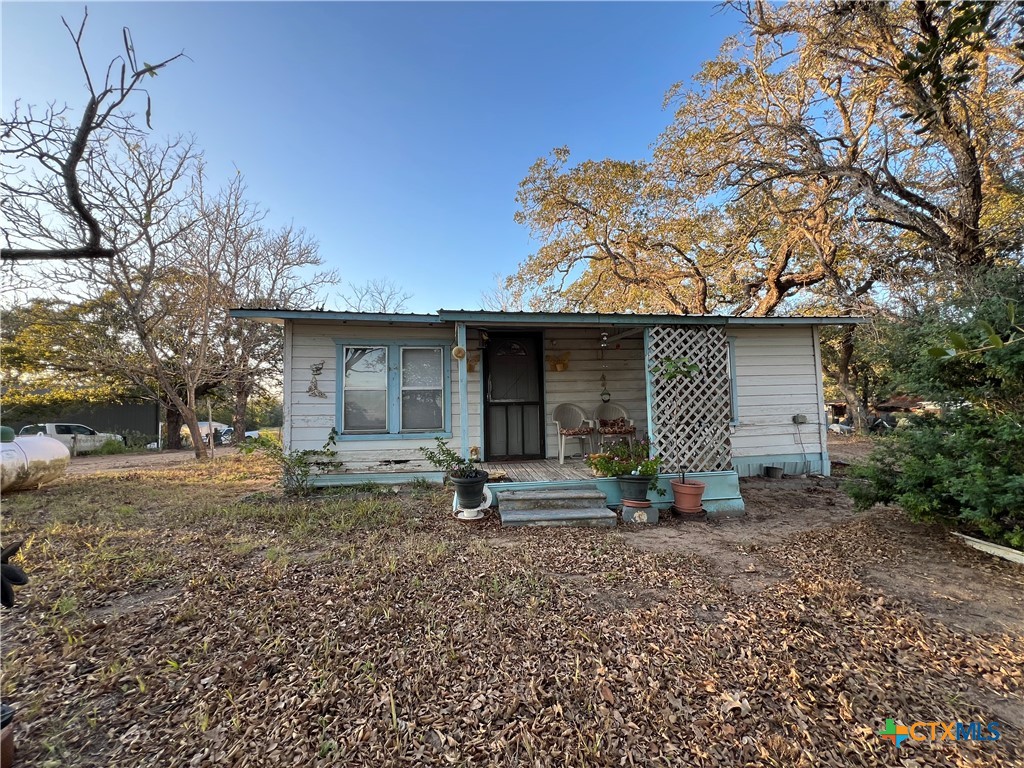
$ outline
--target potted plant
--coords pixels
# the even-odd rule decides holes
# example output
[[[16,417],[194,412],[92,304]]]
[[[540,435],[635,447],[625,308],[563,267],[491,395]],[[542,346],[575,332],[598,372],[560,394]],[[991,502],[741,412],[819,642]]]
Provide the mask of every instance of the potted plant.
[[[685,470],[682,470],[678,479],[674,478],[670,480],[673,496],[673,505],[672,509],[684,517],[703,517],[702,498],[705,488],[705,483],[695,480],[687,480],[685,476]]]
[[[660,456],[650,456],[650,444],[646,441],[635,441],[631,444],[627,441],[621,441],[613,444],[603,453],[589,455],[585,461],[599,476],[618,478],[622,500],[646,501],[648,490],[655,489],[658,472],[661,462]]]
[[[471,510],[480,508],[483,500],[483,490],[488,478],[488,473],[480,469],[469,460],[463,458],[448,446],[442,438],[436,438],[436,449],[420,448],[427,460],[436,468],[445,472],[447,478],[456,487],[457,504],[460,509]]]

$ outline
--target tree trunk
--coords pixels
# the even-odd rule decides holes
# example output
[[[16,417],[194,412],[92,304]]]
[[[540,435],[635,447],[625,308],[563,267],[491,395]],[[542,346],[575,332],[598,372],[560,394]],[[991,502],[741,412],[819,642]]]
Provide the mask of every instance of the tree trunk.
[[[246,381],[236,384],[232,421],[233,430],[232,441],[232,445],[239,445],[245,440],[245,436],[248,404],[248,400],[251,394],[251,385]]]
[[[868,418],[866,405],[858,396],[854,371],[855,329],[851,327],[844,331],[841,341],[841,353],[838,363],[838,375],[835,382],[842,393],[847,404],[848,412],[853,421],[855,432],[861,434],[867,434]]]
[[[182,446],[181,428],[184,424],[180,413],[172,404],[165,405],[167,417],[166,420],[167,425],[166,440],[167,449],[181,450]]]
[[[198,418],[194,409],[185,409],[182,417],[192,437],[193,448],[197,459],[204,459],[208,456],[205,442],[198,423]]]

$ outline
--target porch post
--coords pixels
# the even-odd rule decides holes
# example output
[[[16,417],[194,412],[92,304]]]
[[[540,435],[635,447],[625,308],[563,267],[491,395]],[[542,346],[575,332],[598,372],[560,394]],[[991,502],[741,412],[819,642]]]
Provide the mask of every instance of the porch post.
[[[469,458],[468,436],[469,432],[468,421],[468,370],[467,365],[468,354],[458,361],[459,385],[459,400],[461,455],[465,460]],[[467,340],[466,326],[464,322],[456,322],[457,345],[466,350]]]
[[[652,371],[652,367],[649,355],[650,333],[650,328],[646,325],[643,330],[643,345],[644,343],[643,355],[645,390],[647,425],[647,434],[650,445],[650,451],[654,452],[655,436],[654,432],[655,426],[653,404]]]

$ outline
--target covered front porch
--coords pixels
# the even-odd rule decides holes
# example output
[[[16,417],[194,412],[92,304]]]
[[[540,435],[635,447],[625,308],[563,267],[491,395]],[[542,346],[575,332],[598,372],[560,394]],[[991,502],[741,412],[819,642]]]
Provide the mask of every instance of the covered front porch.
[[[723,325],[651,325],[625,323],[621,317],[609,324],[581,322],[570,315],[551,319],[542,327],[502,322],[487,313],[487,325],[456,322],[460,358],[454,373],[459,376],[460,438],[464,456],[476,460],[505,462],[526,459],[551,459],[559,455],[560,433],[553,417],[560,405],[574,405],[597,427],[598,408],[615,407],[609,417],[622,416],[633,422],[635,439],[648,439],[668,471],[723,471],[732,470],[730,436],[734,394],[730,371],[731,346]],[[567,455],[597,451],[600,441],[595,434],[583,440],[568,438],[565,446]],[[693,370],[682,376],[677,371],[692,364]],[[665,361],[682,364],[667,372]],[[477,313],[450,313],[457,316]]]

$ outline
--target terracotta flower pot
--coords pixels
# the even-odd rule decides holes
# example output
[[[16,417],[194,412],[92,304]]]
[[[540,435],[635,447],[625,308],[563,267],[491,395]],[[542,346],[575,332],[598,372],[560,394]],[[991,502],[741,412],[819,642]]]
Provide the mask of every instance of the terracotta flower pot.
[[[695,480],[682,480],[674,479],[670,482],[673,493],[673,509],[683,515],[696,516],[703,513],[701,500],[705,489],[705,484]]]

